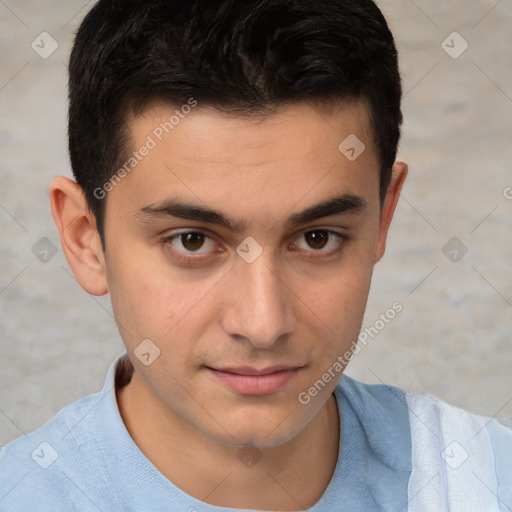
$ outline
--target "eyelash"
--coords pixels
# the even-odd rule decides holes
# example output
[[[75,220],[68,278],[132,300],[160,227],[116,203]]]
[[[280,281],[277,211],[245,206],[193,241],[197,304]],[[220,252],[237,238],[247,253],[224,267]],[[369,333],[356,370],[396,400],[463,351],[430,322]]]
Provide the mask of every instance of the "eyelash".
[[[340,233],[336,231],[324,228],[318,228],[314,229],[310,229],[302,233],[301,236],[305,236],[309,233],[318,232],[322,232],[328,234],[329,238],[332,237],[336,238],[338,242],[337,246],[334,250],[328,251],[310,249],[306,251],[314,255],[309,258],[326,258],[335,255],[342,251],[349,239],[347,235]],[[215,253],[203,254],[192,251],[187,253],[173,248],[170,249],[175,257],[187,263],[200,261],[206,257],[224,252],[222,248]],[[172,248],[172,242],[186,234],[198,234],[202,235],[207,239],[214,241],[212,237],[205,232],[200,230],[189,230],[173,234],[173,235],[162,238],[160,242],[162,246],[170,245]]]

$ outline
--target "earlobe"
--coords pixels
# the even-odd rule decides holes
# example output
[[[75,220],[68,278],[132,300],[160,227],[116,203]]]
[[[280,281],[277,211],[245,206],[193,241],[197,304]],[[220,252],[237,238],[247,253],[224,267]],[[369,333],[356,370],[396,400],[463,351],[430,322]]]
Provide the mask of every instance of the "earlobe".
[[[52,214],[59,233],[62,247],[67,260],[76,278],[82,287],[90,294],[99,296],[107,293],[108,289],[106,277],[105,260],[94,218],[89,209],[82,189],[76,182],[64,177],[57,177],[51,183],[49,191]]]
[[[396,162],[393,166],[391,180],[382,207],[380,223],[379,239],[378,237],[374,263],[378,262],[384,254],[386,246],[387,235],[401,191],[408,172],[408,167],[406,163],[402,162]]]

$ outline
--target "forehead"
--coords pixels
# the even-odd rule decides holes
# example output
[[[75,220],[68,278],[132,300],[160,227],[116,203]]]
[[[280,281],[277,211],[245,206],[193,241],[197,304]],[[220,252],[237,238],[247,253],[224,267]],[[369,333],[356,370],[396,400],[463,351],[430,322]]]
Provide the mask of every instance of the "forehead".
[[[176,142],[183,154],[189,150],[198,158],[204,156],[210,159],[217,149],[220,159],[229,159],[229,156],[237,156],[236,161],[242,163],[240,149],[245,149],[247,163],[256,163],[252,158],[256,152],[276,150],[277,155],[286,156],[287,150],[298,150],[293,145],[294,140],[306,150],[305,143],[315,144],[321,139],[324,143],[317,149],[327,149],[328,143],[338,147],[340,137],[351,134],[358,135],[367,145],[372,145],[370,108],[366,99],[349,99],[339,104],[327,103],[314,104],[303,102],[281,107],[274,112],[266,114],[250,113],[246,115],[220,111],[208,105],[203,105],[194,100],[195,107],[190,106],[191,101],[182,105],[164,103],[156,101],[151,103],[138,115],[130,115],[126,122],[133,150],[148,136],[152,137],[158,145]],[[197,153],[197,148],[203,151]]]
[[[255,215],[260,219],[267,217],[269,222],[297,205],[297,209],[346,193],[363,197],[367,203],[378,202],[379,175],[377,154],[371,135],[369,109],[364,101],[359,100],[344,103],[336,108],[318,108],[304,103],[288,106],[269,116],[233,116],[199,104],[192,108],[155,102],[140,114],[126,120],[131,142],[124,161],[135,164],[111,193],[107,204],[115,202],[116,208],[140,208],[172,198],[185,199],[189,202],[206,204],[218,210],[229,208],[231,216],[246,219]]]

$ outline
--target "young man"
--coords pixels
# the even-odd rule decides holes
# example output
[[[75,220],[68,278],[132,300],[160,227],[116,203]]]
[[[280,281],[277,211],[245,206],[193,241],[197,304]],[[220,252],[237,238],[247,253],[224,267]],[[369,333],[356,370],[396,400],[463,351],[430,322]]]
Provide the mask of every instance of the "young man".
[[[390,387],[365,385],[343,375],[358,338],[374,265],[384,254],[387,233],[408,167],[395,160],[401,125],[401,91],[395,44],[382,15],[372,0],[260,0],[122,1],[102,0],[89,12],[78,32],[71,57],[69,128],[70,155],[76,182],[60,177],[51,182],[51,206],[67,259],[82,288],[94,295],[110,294],[114,313],[127,353],[112,364],[102,390],[69,405],[41,428],[0,450],[0,511],[118,510],[153,511],[308,510],[312,512],[349,511],[503,511],[512,509],[512,432],[490,418],[476,416],[435,399]]]

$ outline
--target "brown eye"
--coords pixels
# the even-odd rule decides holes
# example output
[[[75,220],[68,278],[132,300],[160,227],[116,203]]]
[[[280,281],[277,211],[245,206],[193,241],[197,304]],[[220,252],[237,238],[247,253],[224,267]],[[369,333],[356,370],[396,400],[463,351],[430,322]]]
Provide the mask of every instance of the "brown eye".
[[[181,242],[184,248],[189,251],[196,251],[200,249],[204,245],[205,239],[205,235],[201,233],[187,233],[181,235]]]
[[[328,232],[324,231],[310,231],[304,235],[306,241],[309,246],[313,249],[318,249],[316,250],[323,249],[327,245],[329,238]]]
[[[317,257],[315,258],[333,256],[341,252],[349,238],[348,236],[333,230],[321,228],[316,228],[302,233],[293,245],[294,249],[306,254],[309,253],[309,257]]]

